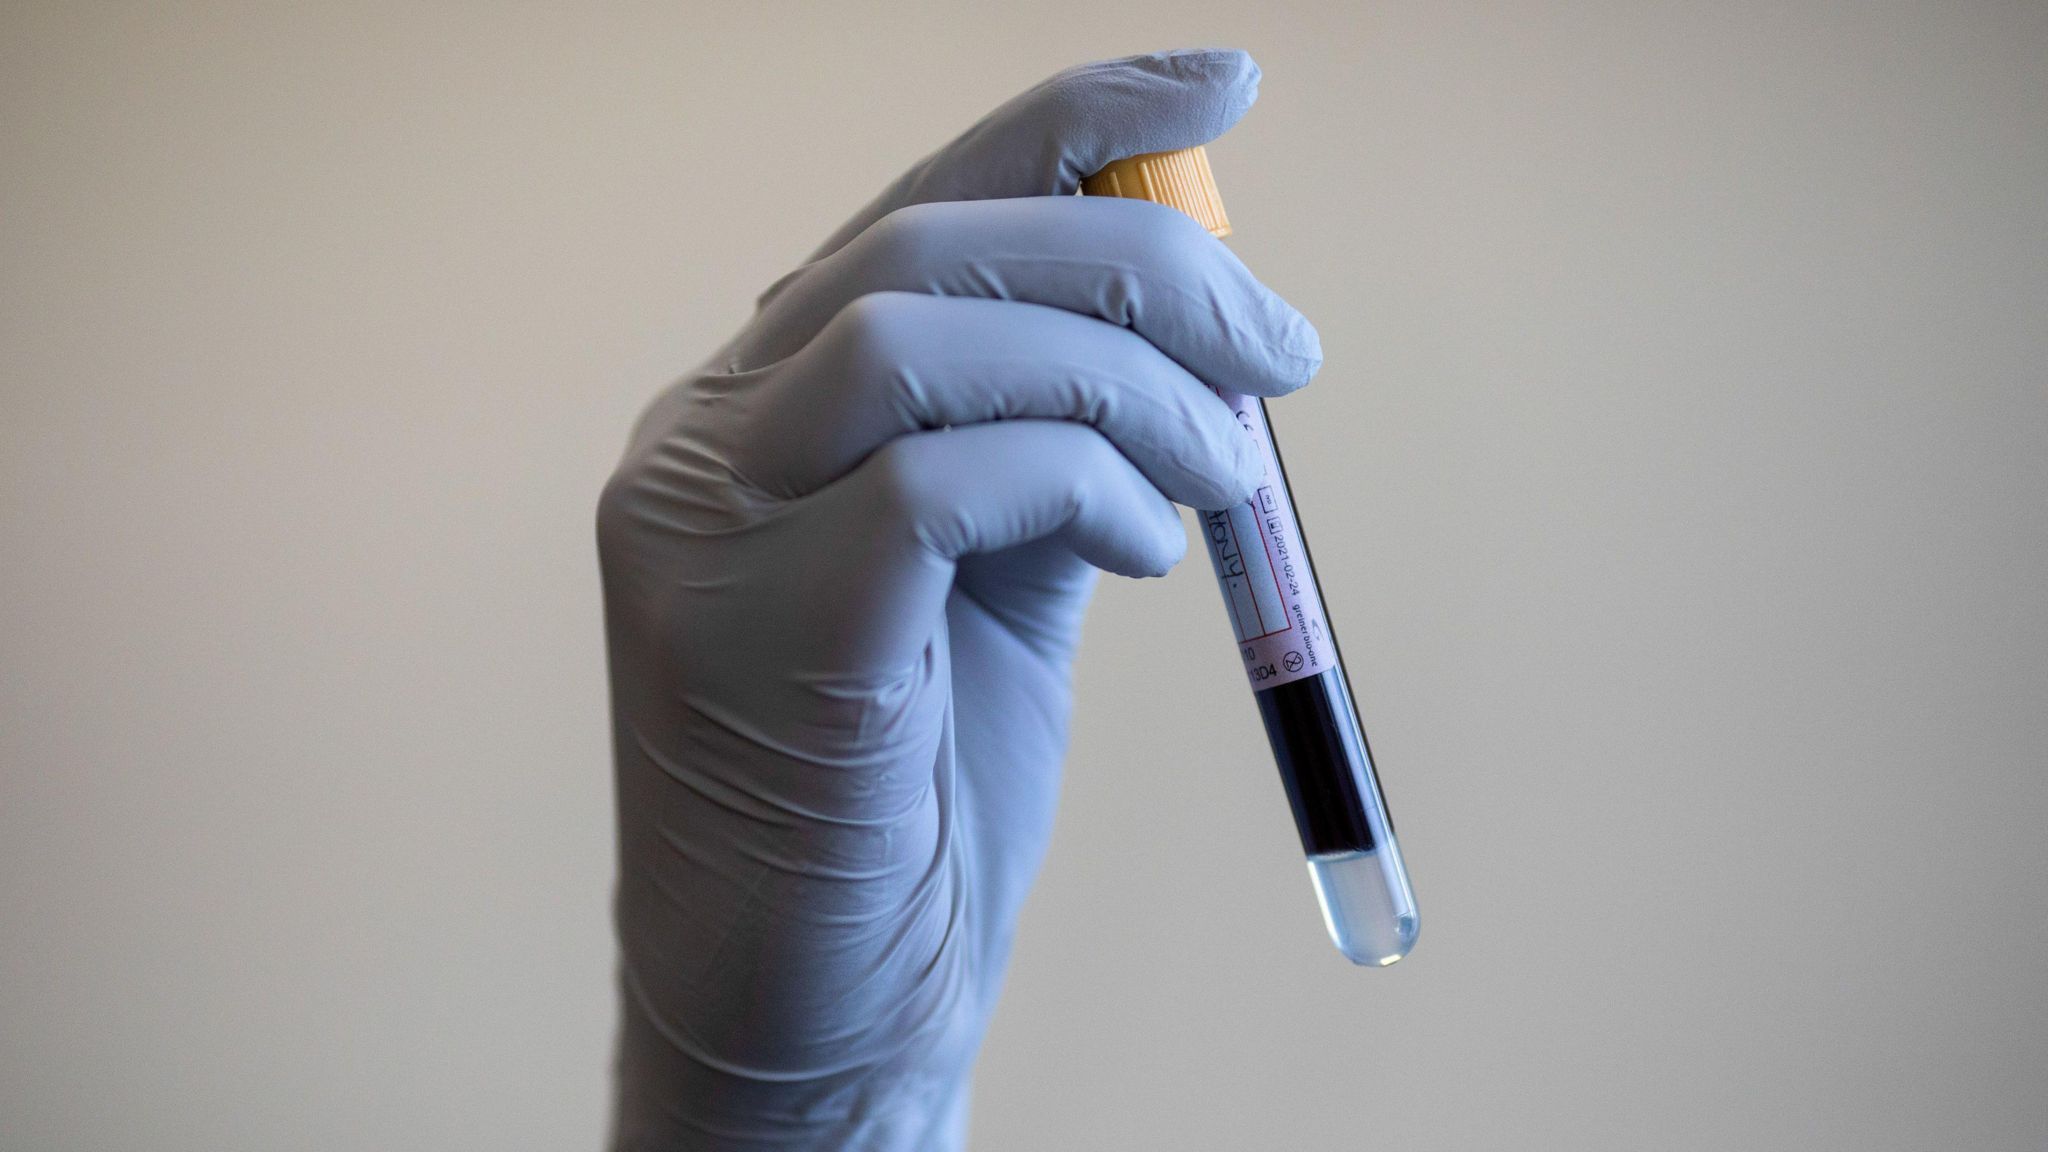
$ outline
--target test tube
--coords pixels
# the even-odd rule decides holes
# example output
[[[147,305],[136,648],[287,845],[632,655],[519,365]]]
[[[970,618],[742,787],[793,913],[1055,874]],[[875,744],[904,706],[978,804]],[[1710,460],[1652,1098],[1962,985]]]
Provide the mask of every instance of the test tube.
[[[1411,951],[1420,928],[1416,903],[1350,690],[1262,399],[1216,390],[1260,450],[1266,475],[1251,500],[1235,507],[1199,513],[1203,535],[1307,858],[1308,869],[1330,936],[1340,952],[1358,965],[1390,966]],[[1119,160],[1083,182],[1083,193],[1145,199],[1182,209],[1220,238],[1231,233],[1203,147]]]

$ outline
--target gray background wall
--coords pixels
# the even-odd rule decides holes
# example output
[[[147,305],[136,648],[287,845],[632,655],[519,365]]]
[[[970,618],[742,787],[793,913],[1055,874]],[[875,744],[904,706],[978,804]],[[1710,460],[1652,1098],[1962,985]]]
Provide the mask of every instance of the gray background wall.
[[[1319,385],[1274,409],[1424,905],[1421,947],[1391,971],[1353,971],[1328,947],[1200,556],[1163,582],[1106,585],[1084,654],[1069,795],[978,1081],[978,1148],[2039,1149],[2048,1139],[2048,367],[2048,9],[2037,3],[1360,4],[1271,2],[988,5],[8,4],[0,25],[0,1149],[580,1149],[600,1141],[611,1011],[609,772],[590,507],[638,404],[731,332],[755,294],[894,173],[1009,94],[1068,62],[1195,42],[1249,47],[1268,73],[1260,107],[1212,152],[1249,263],[1320,324],[1329,358]]]

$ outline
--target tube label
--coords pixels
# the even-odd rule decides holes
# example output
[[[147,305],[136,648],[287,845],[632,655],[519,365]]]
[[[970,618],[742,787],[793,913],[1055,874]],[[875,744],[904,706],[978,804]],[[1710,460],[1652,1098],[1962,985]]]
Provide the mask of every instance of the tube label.
[[[1219,396],[1234,409],[1237,420],[1259,448],[1265,479],[1250,501],[1228,509],[1199,513],[1204,535],[1252,689],[1256,692],[1319,674],[1338,665],[1322,604],[1262,404],[1256,398],[1218,391]]]

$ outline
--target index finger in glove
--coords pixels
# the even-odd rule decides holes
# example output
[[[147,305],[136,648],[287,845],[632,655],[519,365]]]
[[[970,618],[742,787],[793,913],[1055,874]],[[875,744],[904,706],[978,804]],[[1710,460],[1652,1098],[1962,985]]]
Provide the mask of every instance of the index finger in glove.
[[[1147,54],[1085,64],[1058,73],[995,109],[957,138],[911,168],[829,238],[812,256],[813,261],[835,251],[889,213],[907,205],[944,201],[1072,194],[1084,177],[1123,157],[1205,144],[1235,124],[1256,100],[1260,71],[1247,52],[1223,49],[1193,49]]]

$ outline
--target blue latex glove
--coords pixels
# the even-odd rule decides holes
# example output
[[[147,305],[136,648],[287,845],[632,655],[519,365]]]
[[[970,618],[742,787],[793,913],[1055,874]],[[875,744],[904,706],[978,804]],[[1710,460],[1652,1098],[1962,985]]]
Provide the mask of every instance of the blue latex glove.
[[[1202,50],[1137,57],[1068,70],[1011,101],[907,173],[763,298],[757,315],[723,351],[650,405],[601,501],[599,521],[612,675],[621,869],[616,908],[624,997],[614,1138],[618,1148],[941,1149],[964,1141],[970,1068],[999,991],[1018,912],[1049,838],[1070,712],[1070,664],[1096,567],[1134,577],[1163,574],[1187,549],[1175,502],[1212,509],[1248,499],[1259,473],[1249,440],[1205,384],[1274,396],[1304,385],[1321,361],[1316,332],[1190,218],[1148,202],[1072,197],[1080,178],[1122,156],[1201,144],[1229,128],[1254,100],[1259,71],[1244,53]]]

